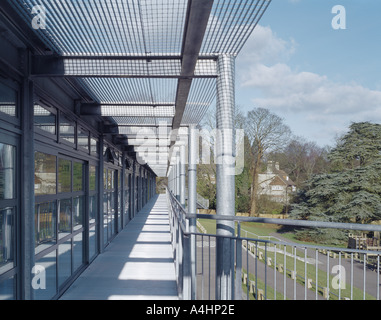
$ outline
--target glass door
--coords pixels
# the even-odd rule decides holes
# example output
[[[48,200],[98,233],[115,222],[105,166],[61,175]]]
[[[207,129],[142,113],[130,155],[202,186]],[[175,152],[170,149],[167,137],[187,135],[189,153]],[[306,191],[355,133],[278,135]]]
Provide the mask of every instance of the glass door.
[[[104,245],[107,245],[116,234],[116,214],[118,210],[117,185],[117,170],[110,168],[104,168],[104,193],[103,197],[104,229]]]
[[[6,144],[0,139],[0,300],[11,300],[16,299],[16,294],[15,290],[16,286],[17,267],[16,254],[16,226],[15,226],[18,209],[17,184],[16,171],[16,140],[11,139],[7,139]]]

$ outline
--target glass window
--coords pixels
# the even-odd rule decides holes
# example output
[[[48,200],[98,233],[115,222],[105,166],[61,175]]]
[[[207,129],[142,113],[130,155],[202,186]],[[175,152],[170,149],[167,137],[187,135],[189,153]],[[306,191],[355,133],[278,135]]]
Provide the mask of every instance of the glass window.
[[[78,269],[83,263],[84,259],[83,258],[83,232],[80,233],[73,237],[73,269],[74,271]]]
[[[84,176],[83,171],[84,166],[82,163],[74,162],[73,169],[73,191],[82,191],[84,188]]]
[[[14,208],[5,208],[0,210],[0,270],[5,272],[14,266],[14,216]],[[4,268],[5,264],[8,267]]]
[[[34,108],[34,119],[35,127],[54,135],[56,134],[56,115],[43,107],[35,103]]]
[[[129,175],[126,170],[124,178],[124,186],[126,190],[129,186],[128,179],[129,181]]]
[[[64,139],[64,140],[69,142],[75,144],[75,123],[69,119],[62,113],[60,115],[60,138]]]
[[[7,279],[2,282],[0,282],[0,301],[3,300],[15,300],[14,287],[15,289],[15,277],[12,277]]]
[[[10,145],[0,143],[0,199],[11,199],[15,198],[15,147]]]
[[[108,238],[108,209],[109,205],[108,202],[109,196],[108,198],[108,193],[104,193],[103,198],[103,220],[104,240],[104,244],[107,244]]]
[[[0,84],[0,112],[4,113],[10,116],[16,117],[17,111],[16,107],[17,97],[17,92],[13,89],[1,83]]]
[[[79,127],[78,128],[78,147],[80,147],[87,150],[88,152],[89,148],[89,132]]]
[[[57,292],[56,280],[57,276],[56,249],[48,254],[36,261],[35,266],[38,267],[40,266],[44,268],[45,272],[45,288],[38,288],[34,290],[34,296],[36,300],[48,300],[52,298]]]
[[[114,192],[108,192],[108,196],[109,198],[108,202],[109,204],[108,211],[110,215],[113,215],[115,212],[115,196]]]
[[[92,137],[90,139],[90,152],[91,154],[97,156],[99,152],[98,147],[98,140]]]
[[[56,157],[52,155],[44,154],[46,153],[35,152],[35,195],[54,194],[56,193]]]
[[[107,189],[114,189],[114,171],[112,170],[108,170],[107,185]]]
[[[130,175],[126,172],[125,174],[124,187],[124,202],[125,206],[124,211],[125,209],[124,216],[124,223],[126,224],[129,218],[128,213],[129,215],[129,209],[130,193],[129,195],[130,189],[130,185],[131,179]]]
[[[56,201],[51,201],[53,202],[48,202],[36,204],[35,209],[35,243],[36,247],[39,246],[39,251],[55,243],[56,239],[56,215],[57,217],[56,208]]]
[[[58,191],[59,193],[66,192],[70,192],[71,190],[71,160],[59,159],[58,164]]]
[[[103,178],[104,185],[104,189],[108,189],[107,186],[107,169],[104,169]]]
[[[95,191],[97,188],[97,167],[95,166],[90,165],[89,170],[89,179],[90,189],[91,191]]]
[[[61,238],[65,236],[70,233],[71,233],[71,210],[72,212],[71,203],[71,199],[67,199],[63,200],[59,200],[59,211],[58,226],[59,238]]]
[[[89,208],[89,222],[90,224],[95,223],[96,216],[97,210],[97,195],[92,195],[94,196],[90,196],[89,201],[90,201]]]
[[[97,244],[96,231],[96,227],[94,226],[89,229],[89,257],[92,258],[97,252]]]
[[[59,277],[58,275],[59,285],[60,285],[71,276],[71,247],[72,239],[68,239],[68,240],[58,246],[58,271]]]
[[[74,230],[81,228],[83,224],[84,211],[83,206],[84,208],[84,196],[80,196],[73,199],[73,224]]]

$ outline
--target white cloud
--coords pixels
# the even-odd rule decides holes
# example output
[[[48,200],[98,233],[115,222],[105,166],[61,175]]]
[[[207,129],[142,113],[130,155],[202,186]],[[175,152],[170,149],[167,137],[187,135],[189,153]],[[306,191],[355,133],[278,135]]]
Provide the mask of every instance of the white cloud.
[[[286,59],[295,51],[295,41],[292,39],[286,41],[280,38],[274,33],[270,27],[258,25],[257,26],[243,48],[239,56],[239,61],[244,64],[250,62],[251,64],[260,63],[272,63],[275,61]]]
[[[365,114],[369,112],[375,112],[381,105],[381,92],[372,90],[356,84],[343,84],[330,81],[326,76],[322,76],[315,73],[307,72],[299,72],[293,71],[287,64],[276,64],[269,67],[262,64],[255,64],[250,67],[247,73],[243,75],[242,85],[260,89],[263,94],[264,98],[253,98],[254,104],[258,104],[276,109],[286,109],[293,112],[300,112],[317,113],[319,116],[324,115],[346,115]]]
[[[303,122],[300,128],[290,127],[293,131],[308,138],[322,136],[322,132],[326,135],[346,131],[350,122],[367,121],[381,122],[381,91],[373,90],[352,82],[346,83],[334,82],[326,76],[311,72],[295,70],[288,63],[289,58],[297,47],[293,40],[286,41],[277,37],[269,27],[259,27],[249,41],[248,46],[237,62],[238,78],[239,86],[247,91],[252,89],[253,94],[249,97],[251,106],[267,108],[289,119],[289,123],[295,124],[295,119],[299,119],[299,123]]]
[[[371,90],[357,84],[343,84],[330,81],[327,77],[309,72],[295,72],[287,64],[278,64],[268,67],[262,64],[256,64],[251,66],[247,73],[243,77],[242,86],[254,87],[261,90],[263,97],[259,98],[253,97],[252,101],[256,105],[270,108],[276,110],[287,110],[293,112],[305,112],[311,115],[310,118],[321,118],[339,115],[344,116],[350,116],[358,121],[363,121],[372,114],[372,119],[376,115],[381,122],[380,114],[378,110],[381,105],[381,91]]]

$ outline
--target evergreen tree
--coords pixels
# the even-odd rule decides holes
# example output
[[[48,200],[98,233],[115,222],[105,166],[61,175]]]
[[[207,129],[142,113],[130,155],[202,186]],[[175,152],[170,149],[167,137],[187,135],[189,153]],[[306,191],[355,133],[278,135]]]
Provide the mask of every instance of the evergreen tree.
[[[299,194],[298,203],[294,205],[291,214],[293,218],[334,222],[370,223],[375,220],[381,219],[381,125],[365,122],[361,123],[352,123],[349,132],[340,139],[337,146],[328,155],[332,166],[331,173],[316,175],[309,180],[305,188]],[[332,243],[336,240],[345,239],[345,232],[326,229],[315,229],[299,232],[300,237],[323,241],[329,238]]]

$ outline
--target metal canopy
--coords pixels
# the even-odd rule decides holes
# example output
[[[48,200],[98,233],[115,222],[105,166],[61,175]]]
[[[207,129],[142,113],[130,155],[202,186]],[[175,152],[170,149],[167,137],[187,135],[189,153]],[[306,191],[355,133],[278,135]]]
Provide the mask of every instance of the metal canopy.
[[[57,77],[74,78],[86,93],[93,99],[94,103],[83,103],[79,109],[82,117],[105,116],[119,126],[111,134],[127,136],[128,145],[133,146],[138,155],[148,159],[147,163],[158,176],[166,176],[168,164],[164,165],[145,156],[139,149],[139,140],[147,141],[151,144],[156,140],[156,147],[161,147],[162,133],[166,132],[164,142],[166,155],[168,160],[171,156],[171,151],[178,138],[178,129],[193,124],[198,124],[214,99],[217,73],[216,62],[220,54],[237,55],[272,0],[87,0],[7,0],[53,54],[42,56],[34,56],[31,73],[32,77]],[[44,28],[32,29],[32,20],[41,12],[45,13]],[[140,127],[153,128],[148,136],[139,139]],[[165,127],[162,131],[158,136],[158,129]]]

